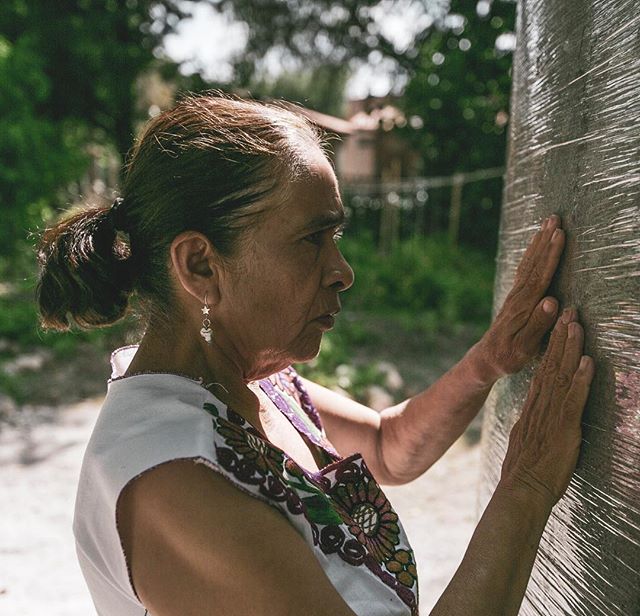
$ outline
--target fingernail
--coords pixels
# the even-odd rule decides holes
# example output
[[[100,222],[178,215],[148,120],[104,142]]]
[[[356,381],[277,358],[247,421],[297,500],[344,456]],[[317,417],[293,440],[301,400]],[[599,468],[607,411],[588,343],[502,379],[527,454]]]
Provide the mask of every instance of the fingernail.
[[[549,218],[547,218],[542,222],[541,229],[544,230],[547,228],[549,222]]]
[[[543,311],[549,314],[552,314],[555,310],[555,305],[553,301],[549,300],[545,300],[543,303],[542,308],[543,306]]]
[[[561,319],[564,324],[568,324],[571,320],[571,313],[572,309],[570,308],[565,308],[562,314]]]
[[[589,357],[587,356],[582,356],[579,366],[579,369],[582,370],[586,370],[587,367],[589,362]]]
[[[554,231],[554,232],[551,239],[554,240],[561,236],[561,231],[559,228]]]
[[[575,338],[577,335],[578,331],[578,327],[577,323],[574,322],[569,325],[568,330],[568,338]]]

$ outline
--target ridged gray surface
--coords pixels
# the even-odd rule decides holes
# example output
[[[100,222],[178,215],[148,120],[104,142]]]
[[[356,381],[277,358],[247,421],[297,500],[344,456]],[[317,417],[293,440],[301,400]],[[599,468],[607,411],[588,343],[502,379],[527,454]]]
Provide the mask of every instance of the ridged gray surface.
[[[524,0],[519,3],[508,161],[500,235],[494,311],[500,307],[513,282],[515,270],[529,240],[543,217],[559,213],[568,239],[560,268],[550,291],[564,305],[576,305],[585,331],[585,351],[596,359],[596,373],[583,421],[583,444],[580,459],[567,493],[554,509],[547,525],[520,614],[524,616],[596,615],[640,616],[640,1],[634,0]],[[500,381],[493,389],[485,409],[480,507],[485,506],[497,482],[510,430],[521,412],[533,368]]]

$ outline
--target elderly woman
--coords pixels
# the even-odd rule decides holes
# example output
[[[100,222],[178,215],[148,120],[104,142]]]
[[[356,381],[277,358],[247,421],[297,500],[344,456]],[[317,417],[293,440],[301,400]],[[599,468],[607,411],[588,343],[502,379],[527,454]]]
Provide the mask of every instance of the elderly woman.
[[[536,233],[517,272],[515,284],[491,328],[445,376],[423,392],[379,413],[298,376],[291,363],[311,361],[340,309],[339,293],[352,286],[355,276],[336,245],[345,217],[335,176],[318,132],[301,117],[280,107],[212,95],[187,98],[149,123],[132,151],[120,197],[111,207],[74,213],[44,233],[40,254],[39,304],[44,325],[56,329],[106,326],[124,317],[133,292],[147,323],[141,344],[114,352],[108,392],[85,455],[77,495],[73,530],[80,564],[100,616],[275,615],[418,615],[418,595],[415,558],[401,523],[379,484],[404,485],[424,473],[463,432],[500,376],[520,370],[538,352],[543,335],[553,326],[550,343],[510,439],[501,479],[478,525],[462,563],[432,613],[445,616],[517,614],[547,517],[569,483],[581,444],[581,416],[594,370],[592,359],[582,355],[583,334],[574,309],[566,309],[558,319],[558,302],[545,294],[565,243],[558,216],[550,216]]]

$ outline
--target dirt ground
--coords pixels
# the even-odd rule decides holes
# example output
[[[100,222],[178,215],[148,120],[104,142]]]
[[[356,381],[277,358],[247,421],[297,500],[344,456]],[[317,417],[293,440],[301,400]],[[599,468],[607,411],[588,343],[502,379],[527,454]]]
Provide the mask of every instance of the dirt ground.
[[[0,614],[15,616],[85,616],[95,612],[76,560],[71,527],[75,492],[82,456],[101,403],[101,396],[62,407],[24,407],[15,426],[2,426],[0,434]],[[464,436],[421,478],[405,486],[384,488],[402,520],[417,558],[419,571],[421,614],[428,614],[458,566],[477,521],[476,492],[480,455],[476,427]]]

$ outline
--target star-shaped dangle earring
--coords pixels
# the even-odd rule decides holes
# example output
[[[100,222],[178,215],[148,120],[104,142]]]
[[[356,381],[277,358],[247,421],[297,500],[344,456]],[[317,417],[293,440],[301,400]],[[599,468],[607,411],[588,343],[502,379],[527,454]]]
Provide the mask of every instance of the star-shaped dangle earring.
[[[211,345],[212,339],[211,321],[208,316],[210,311],[210,309],[207,303],[207,295],[205,292],[204,305],[201,309],[202,314],[204,315],[202,323],[202,327],[200,331],[200,334],[207,343]]]

